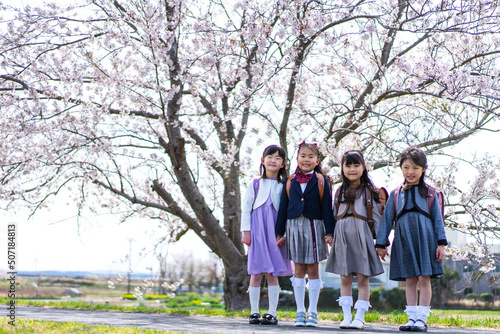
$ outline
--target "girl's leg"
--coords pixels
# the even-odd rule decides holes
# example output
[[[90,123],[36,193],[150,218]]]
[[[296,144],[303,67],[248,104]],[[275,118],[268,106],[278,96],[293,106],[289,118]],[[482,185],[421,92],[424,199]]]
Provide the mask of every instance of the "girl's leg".
[[[358,299],[368,301],[370,298],[370,294],[369,277],[358,273],[356,276],[358,288]]]
[[[260,322],[259,304],[260,298],[260,286],[262,278],[262,274],[251,275],[250,282],[250,286],[248,290],[250,302],[251,311],[250,312],[251,314],[249,320],[249,324],[259,324]]]
[[[352,296],[352,291],[353,275],[351,274],[347,275],[349,276],[345,276],[341,275],[341,279],[340,294],[342,296]]]
[[[417,319],[417,287],[418,277],[410,277],[406,279],[406,287],[405,291],[406,295],[407,305],[405,309],[405,313],[407,313],[409,317],[407,323],[399,328],[400,330],[405,331],[410,331],[412,326],[414,325]]]
[[[369,302],[370,292],[369,279],[367,276],[357,273],[356,275],[358,287],[358,299],[354,307],[356,310],[356,314],[354,319],[349,327],[350,328],[363,329],[365,320],[364,319],[365,314],[371,306]]]
[[[250,282],[250,287],[258,287],[260,288],[261,283],[263,275],[262,273],[260,274],[251,275]]]
[[[305,326],[305,319],[306,321],[305,312],[305,306],[304,302],[305,296],[305,286],[306,288],[305,280],[305,276],[307,265],[305,264],[294,263],[294,275],[291,279],[293,290],[297,308],[297,314],[295,320],[294,326]]]
[[[319,263],[313,263],[311,264],[306,264],[306,268],[309,280],[314,279],[319,279]]]
[[[419,303],[417,304],[424,306],[430,306],[431,301],[432,297],[432,289],[430,276],[418,276],[418,280],[420,289]]]
[[[322,282],[319,278],[319,263],[314,263],[312,264],[307,264],[307,270],[309,281],[308,280],[309,300],[308,316],[307,319],[306,326],[313,327],[318,327],[317,305],[319,300],[320,289],[321,290],[323,286]]]
[[[268,313],[274,316],[275,318],[277,315],[277,308],[279,297],[280,288],[279,283],[278,277],[276,277],[271,274],[267,274],[268,289],[269,307]]]
[[[432,296],[432,288],[431,283],[430,276],[418,276],[418,280],[420,288],[420,292],[419,305],[417,309],[417,320],[411,328],[412,331],[427,331],[427,326],[426,324],[427,318],[431,312],[430,309],[430,304]]]
[[[416,306],[417,304],[417,289],[418,277],[416,276],[412,277],[406,278],[406,287],[405,291],[407,303],[407,305],[412,306]]]
[[[339,302],[339,306],[341,306],[343,311],[343,319],[340,325],[340,328],[348,328],[352,321],[352,311],[351,309],[353,305],[352,290],[353,275],[349,274],[348,276],[341,275],[341,280],[340,297],[337,301]]]

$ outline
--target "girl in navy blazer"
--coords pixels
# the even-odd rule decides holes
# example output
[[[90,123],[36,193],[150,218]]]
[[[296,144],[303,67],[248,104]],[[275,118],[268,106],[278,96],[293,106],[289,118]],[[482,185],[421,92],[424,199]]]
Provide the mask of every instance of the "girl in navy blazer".
[[[276,228],[277,242],[279,246],[285,243],[286,257],[294,263],[294,275],[291,279],[297,308],[294,326],[318,327],[317,305],[322,282],[319,277],[319,262],[327,258],[328,252],[327,243],[331,245],[335,222],[333,214],[330,188],[327,179],[323,176],[320,160],[320,153],[317,145],[302,142],[299,146],[297,157],[297,167],[296,171],[285,184],[281,196]],[[308,312],[306,317],[304,301],[305,297],[305,278],[306,272],[308,276],[309,304]]]

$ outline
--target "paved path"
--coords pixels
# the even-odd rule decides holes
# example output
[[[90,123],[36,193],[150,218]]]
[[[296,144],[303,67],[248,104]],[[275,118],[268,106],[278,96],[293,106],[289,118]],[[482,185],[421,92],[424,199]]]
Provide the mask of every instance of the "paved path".
[[[74,322],[97,325],[108,325],[116,327],[122,326],[173,331],[171,332],[194,333],[247,334],[254,333],[299,333],[304,334],[333,332],[353,334],[364,333],[401,333],[396,325],[390,325],[367,324],[364,330],[340,330],[338,322],[320,322],[320,328],[301,327],[301,328],[293,327],[293,321],[280,321],[279,326],[249,325],[246,319],[240,318],[205,316],[181,316],[164,314],[136,313],[80,310],[37,307],[30,307],[18,306],[16,310],[16,317],[63,322]],[[477,330],[454,328],[439,328],[431,327],[428,332],[435,333],[481,334],[491,334],[499,331],[485,330]]]

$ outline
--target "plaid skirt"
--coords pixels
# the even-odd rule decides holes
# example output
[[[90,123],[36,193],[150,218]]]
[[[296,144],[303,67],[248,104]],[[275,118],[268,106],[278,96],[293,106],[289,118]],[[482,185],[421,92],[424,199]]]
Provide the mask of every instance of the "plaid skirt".
[[[286,257],[294,263],[305,264],[310,264],[319,262],[327,258],[328,252],[327,245],[324,240],[325,233],[325,229],[323,220],[312,220],[301,216],[297,218],[287,220],[286,233]]]
[[[403,281],[408,277],[421,276],[429,276],[432,278],[440,277],[444,272],[442,263],[438,263],[436,260],[437,241],[435,235],[432,221],[428,218],[421,214],[416,212],[410,212],[403,215],[396,224],[394,235],[394,239],[391,251],[390,276],[390,280]]]

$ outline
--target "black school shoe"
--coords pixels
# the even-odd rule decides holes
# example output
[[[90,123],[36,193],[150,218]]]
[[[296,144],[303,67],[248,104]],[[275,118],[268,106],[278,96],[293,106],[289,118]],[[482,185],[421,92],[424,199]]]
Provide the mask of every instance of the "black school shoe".
[[[414,325],[410,327],[410,331],[423,332],[427,332],[427,325],[425,322],[423,326],[416,326]]]
[[[259,324],[261,323],[260,318],[260,314],[258,313],[253,313],[255,314],[251,314],[249,318],[249,324]]]
[[[270,314],[267,313],[263,315],[261,322],[261,324],[266,325],[277,325],[278,323],[278,318]]]
[[[399,327],[399,330],[402,331],[411,331],[411,327],[415,324],[416,321],[412,319],[409,319],[408,322],[411,321],[414,323],[411,325],[403,325]]]

